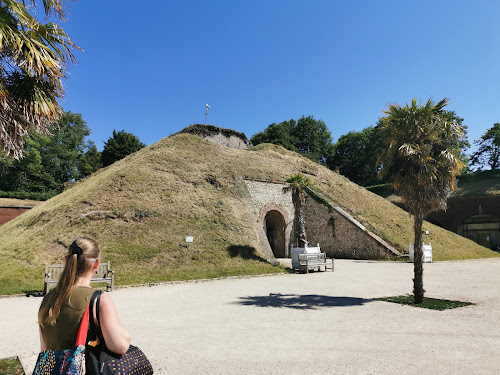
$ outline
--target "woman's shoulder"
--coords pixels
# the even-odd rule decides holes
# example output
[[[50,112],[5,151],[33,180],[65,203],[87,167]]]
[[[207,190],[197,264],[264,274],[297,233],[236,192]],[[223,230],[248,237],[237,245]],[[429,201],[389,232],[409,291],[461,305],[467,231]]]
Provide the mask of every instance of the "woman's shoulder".
[[[56,289],[54,288],[53,288],[44,296],[41,303],[40,308],[44,307],[44,306],[50,302],[53,297],[54,294]]]
[[[78,310],[86,308],[95,289],[90,287],[84,286],[78,286],[73,289],[68,299],[68,305]]]

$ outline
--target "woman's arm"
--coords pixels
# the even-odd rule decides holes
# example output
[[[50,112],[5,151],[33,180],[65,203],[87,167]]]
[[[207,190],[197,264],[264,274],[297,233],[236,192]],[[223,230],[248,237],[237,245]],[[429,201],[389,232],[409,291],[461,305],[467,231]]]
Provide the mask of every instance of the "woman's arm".
[[[131,336],[129,332],[123,327],[119,319],[116,307],[111,297],[107,293],[103,293],[100,298],[99,309],[100,323],[101,329],[107,348],[117,354],[125,354],[130,346]]]

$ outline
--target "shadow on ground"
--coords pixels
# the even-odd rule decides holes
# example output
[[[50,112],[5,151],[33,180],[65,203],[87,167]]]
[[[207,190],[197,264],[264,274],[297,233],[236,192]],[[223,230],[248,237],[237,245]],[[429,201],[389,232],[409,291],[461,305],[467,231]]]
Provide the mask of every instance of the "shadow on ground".
[[[234,258],[235,257],[240,257],[244,259],[249,259],[267,263],[267,261],[256,253],[256,249],[254,247],[242,245],[232,245],[227,248],[227,249],[230,256]]]
[[[359,306],[372,301],[369,299],[350,297],[335,297],[315,294],[311,295],[279,294],[270,294],[267,296],[252,296],[240,297],[238,301],[233,303],[245,306],[272,307],[311,310],[330,307],[355,306]]]
[[[26,296],[27,297],[44,297],[45,295],[46,294],[42,291],[38,291],[35,290],[31,291],[23,291],[23,292]]]

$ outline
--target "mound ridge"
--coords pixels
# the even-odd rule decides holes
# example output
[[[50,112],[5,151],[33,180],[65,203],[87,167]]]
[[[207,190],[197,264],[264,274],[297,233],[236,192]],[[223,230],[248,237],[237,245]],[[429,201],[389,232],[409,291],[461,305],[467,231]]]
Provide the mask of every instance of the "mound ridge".
[[[249,195],[243,180],[282,181],[294,173],[304,173],[337,205],[341,207],[372,231],[400,251],[405,251],[413,236],[412,221],[406,212],[384,199],[351,182],[345,178],[295,153],[275,145],[260,145],[249,150],[241,150],[222,147],[190,134],[177,134],[164,139],[127,157],[79,182],[63,193],[41,204],[15,219],[0,227],[0,259],[3,265],[0,275],[0,283],[4,289],[2,294],[42,289],[44,263],[61,263],[66,248],[75,237],[85,235],[98,239],[103,246],[104,260],[110,260],[116,272],[117,284],[135,284],[282,271],[270,265],[259,254],[259,244],[245,200]],[[435,260],[473,258],[495,256],[495,253],[457,235],[427,223],[423,226],[432,232],[425,242],[432,241]],[[194,242],[188,250],[185,242],[186,235],[194,235]]]

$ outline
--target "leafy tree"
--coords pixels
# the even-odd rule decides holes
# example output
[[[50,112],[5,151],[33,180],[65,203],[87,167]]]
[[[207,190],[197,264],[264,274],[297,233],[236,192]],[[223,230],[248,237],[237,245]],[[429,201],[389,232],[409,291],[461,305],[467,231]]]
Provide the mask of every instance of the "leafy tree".
[[[377,160],[382,153],[384,148],[380,134],[379,129],[382,125],[380,119],[375,127],[370,126],[364,129],[360,132],[351,132],[340,137],[334,145],[332,153],[327,162],[328,167],[333,170],[337,171],[359,185],[366,186],[377,184]],[[454,122],[461,126],[465,137],[459,141],[458,145],[460,149],[460,160],[466,165],[468,161],[467,155],[464,152],[470,145],[466,138],[467,130],[467,126],[463,124],[463,118],[461,118],[453,111],[443,111],[443,117],[448,122]]]
[[[322,120],[317,120],[312,116],[307,117],[303,116],[297,121],[293,120],[285,121],[278,124],[274,123],[270,125],[262,132],[256,134],[251,138],[251,142],[255,145],[266,143],[278,144],[289,150],[297,152],[317,162],[325,163],[331,152],[332,142],[331,134]]]
[[[303,210],[303,206],[305,202],[305,195],[306,189],[312,186],[312,180],[299,173],[291,176],[284,181],[289,185],[283,188],[284,193],[285,192],[291,191],[295,214],[295,227],[296,231],[295,236],[300,247],[307,245],[307,237],[305,229],[305,218]]]
[[[458,125],[462,127],[463,134],[463,138],[458,142],[458,146],[460,150],[460,154],[459,157],[462,162],[466,165],[465,170],[469,162],[468,156],[465,152],[466,149],[470,148],[470,144],[467,138],[467,132],[468,128],[467,125],[463,124],[464,119],[460,117],[453,111],[444,111],[444,117],[447,122],[454,122],[458,124]]]
[[[481,139],[474,142],[475,144],[479,146],[478,150],[472,154],[470,164],[473,166],[479,166],[477,170],[482,170],[482,167],[489,166],[492,171],[500,168],[500,123],[495,123],[492,128],[488,129]]]
[[[464,166],[459,157],[460,150],[459,145],[464,138],[463,129],[457,122],[449,122],[443,109],[448,103],[447,98],[435,103],[430,99],[423,105],[413,98],[411,103],[404,106],[397,104],[391,105],[383,112],[387,115],[381,119],[380,131],[385,147],[378,163],[380,168],[380,176],[387,178],[400,193],[404,203],[410,214],[414,216],[414,247],[415,251],[414,268],[414,297],[415,303],[422,303],[424,294],[423,284],[422,245],[422,222],[426,215],[433,211],[446,208],[446,202],[449,195],[456,185],[456,176]]]
[[[140,142],[139,138],[134,135],[130,133],[125,132],[124,130],[117,132],[113,129],[113,136],[109,138],[105,145],[101,155],[101,159],[103,166],[107,166],[112,164],[116,161],[122,159],[128,155],[133,153],[145,147],[145,145]]]
[[[36,0],[26,1],[5,0],[0,3],[0,92],[0,107],[2,111],[0,118],[0,148],[6,156],[17,159],[22,156],[24,140],[30,133],[49,133],[48,126],[56,121],[62,113],[62,109],[58,101],[65,93],[62,82],[65,77],[65,68],[67,64],[76,62],[71,50],[78,48],[60,26],[53,22],[42,24],[28,11],[30,2],[35,10]],[[42,0],[45,16],[54,16],[61,21],[65,21],[65,0]]]
[[[90,133],[85,121],[82,118],[81,114],[74,114],[66,111],[60,119],[57,125],[53,129],[50,139],[42,151],[44,167],[55,179],[60,184],[77,179],[80,174],[78,168],[86,150],[85,139]]]
[[[357,184],[364,186],[372,185],[377,183],[377,172],[376,165],[378,158],[382,152],[381,140],[379,134],[374,127],[370,126],[359,132],[352,131],[345,135],[342,135],[334,145],[332,153],[328,160],[327,164],[330,169],[335,170]]]
[[[89,135],[89,130],[81,115],[66,112],[61,117],[57,125],[49,126],[52,136],[41,134],[34,134],[26,140],[24,158],[10,162],[2,161],[5,167],[0,169],[0,189],[8,191],[45,192],[49,191],[60,192],[64,183],[75,180],[80,177],[79,167],[81,166],[86,150],[85,137]]]
[[[281,146],[291,151],[298,152],[298,150],[295,146],[296,140],[292,133],[297,124],[295,120],[291,119],[290,121],[285,121],[278,124],[274,123],[270,124],[264,131],[256,134],[251,138],[252,145],[257,145],[263,143],[267,143],[276,144]]]
[[[296,140],[295,146],[301,154],[308,157],[316,162],[325,163],[331,151],[332,145],[332,139],[331,134],[323,120],[316,120],[311,116],[306,117],[302,116],[297,122],[297,124],[292,134]]]
[[[101,156],[101,152],[99,152],[96,146],[93,141],[89,141],[86,146],[86,150],[83,158],[81,158],[78,168],[79,174],[79,179],[83,178],[88,176],[102,167]]]
[[[7,168],[4,168],[0,180],[0,190],[9,191],[42,192],[52,191],[57,189],[57,184],[54,178],[44,170],[41,151],[48,141],[49,137],[46,135],[34,135],[33,138],[26,138],[24,156],[22,159],[12,161],[5,158],[4,163],[7,164]]]

